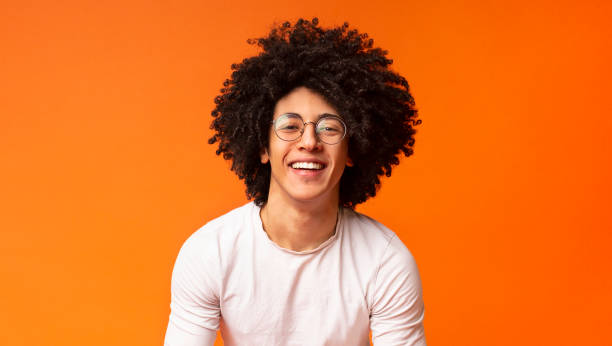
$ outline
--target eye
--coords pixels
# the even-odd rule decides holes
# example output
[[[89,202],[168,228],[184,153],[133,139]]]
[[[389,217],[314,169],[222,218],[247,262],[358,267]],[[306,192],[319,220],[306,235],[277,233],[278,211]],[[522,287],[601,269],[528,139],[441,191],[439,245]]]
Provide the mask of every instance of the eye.
[[[321,119],[318,125],[317,130],[318,132],[323,133],[327,135],[334,135],[343,133],[344,129],[344,127],[341,122],[337,119],[333,118],[329,117],[331,118],[325,118]]]
[[[276,128],[283,131],[294,131],[299,130],[299,127],[297,125],[293,124],[283,124]]]
[[[279,117],[279,121],[276,124],[276,129],[277,131],[288,132],[298,132],[300,131],[303,124],[300,120],[294,117],[284,116],[280,118]]]

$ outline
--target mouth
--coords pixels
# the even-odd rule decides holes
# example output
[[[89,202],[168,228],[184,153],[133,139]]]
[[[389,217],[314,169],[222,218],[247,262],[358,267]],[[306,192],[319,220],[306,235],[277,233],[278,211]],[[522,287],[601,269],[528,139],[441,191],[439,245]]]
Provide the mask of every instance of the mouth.
[[[326,166],[325,164],[318,162],[313,162],[298,161],[291,163],[289,166],[294,169],[316,171],[324,169]]]

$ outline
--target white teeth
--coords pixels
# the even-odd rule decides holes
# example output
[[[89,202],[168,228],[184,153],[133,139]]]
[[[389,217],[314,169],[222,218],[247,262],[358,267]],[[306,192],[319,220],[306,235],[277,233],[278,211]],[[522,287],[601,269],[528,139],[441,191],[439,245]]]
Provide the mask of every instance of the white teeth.
[[[311,162],[295,162],[291,164],[291,167],[295,169],[322,169],[323,167],[323,165],[319,163]]]

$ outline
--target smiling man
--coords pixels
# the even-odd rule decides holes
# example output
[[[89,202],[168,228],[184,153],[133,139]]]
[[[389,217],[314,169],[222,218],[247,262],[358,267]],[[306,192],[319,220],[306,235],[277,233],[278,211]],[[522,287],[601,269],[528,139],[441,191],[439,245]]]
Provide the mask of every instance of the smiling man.
[[[391,175],[391,166],[399,163],[399,155],[411,156],[416,126],[419,122],[406,80],[391,70],[385,51],[373,47],[372,40],[345,25],[323,30],[315,20],[284,24],[272,30],[268,37],[251,41],[264,49],[259,55],[232,66],[234,71],[217,98],[212,127],[217,133],[209,142],[220,145],[216,152],[232,162],[232,168],[246,184],[248,197],[255,200],[206,224],[185,242],[176,261],[172,279],[171,313],[165,340],[166,345],[213,345],[219,327],[226,345],[368,345],[370,330],[374,345],[425,345],[423,322],[424,310],[419,274],[413,257],[396,235],[378,222],[354,211],[356,205],[375,195],[382,175]]]

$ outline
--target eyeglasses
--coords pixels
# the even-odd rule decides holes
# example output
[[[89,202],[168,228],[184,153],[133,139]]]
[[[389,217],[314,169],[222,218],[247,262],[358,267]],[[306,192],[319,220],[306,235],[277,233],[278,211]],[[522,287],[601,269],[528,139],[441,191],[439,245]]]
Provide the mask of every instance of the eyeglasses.
[[[304,132],[306,125],[310,124],[314,125],[316,134],[319,140],[324,143],[332,145],[341,142],[345,136],[347,131],[346,126],[339,116],[331,114],[323,114],[316,123],[311,121],[304,122],[302,117],[298,114],[292,113],[287,113],[282,115],[272,122],[275,134],[282,140],[287,141],[294,141],[300,139]]]

